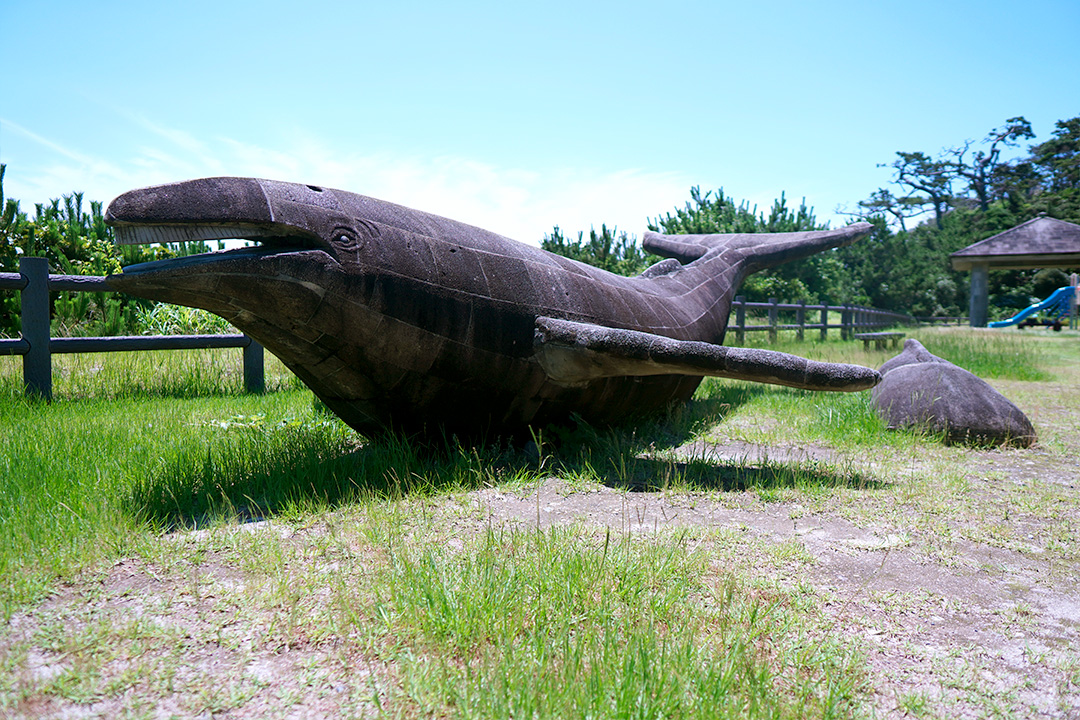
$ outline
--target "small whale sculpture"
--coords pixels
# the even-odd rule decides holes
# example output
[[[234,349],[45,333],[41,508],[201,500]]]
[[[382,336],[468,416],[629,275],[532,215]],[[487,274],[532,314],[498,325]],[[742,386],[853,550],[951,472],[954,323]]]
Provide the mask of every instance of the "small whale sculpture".
[[[704,375],[719,376],[821,390],[864,391],[881,379],[875,370],[858,366],[817,362],[780,352],[722,347],[733,294],[748,273],[855,241],[871,228],[866,222],[830,231],[770,234],[644,236],[643,247],[666,258],[637,277],[618,276],[466,224],[353,193],[309,185],[229,177],[200,179],[130,191],[112,201],[105,216],[121,244],[230,239],[257,241],[256,246],[135,265],[107,278],[111,288],[145,298],[205,309],[228,320],[282,360],[333,411],[356,430],[369,435],[392,428],[408,432],[445,431],[467,437],[515,433],[576,414],[592,423],[608,423],[689,399]]]
[[[946,443],[978,446],[1001,445],[1027,448],[1036,442],[1037,434],[1030,420],[1018,407],[985,381],[969,371],[930,353],[918,340],[908,338],[901,353],[884,363],[879,370],[884,379],[872,392],[872,401],[890,428],[915,427],[934,433],[941,433]]]

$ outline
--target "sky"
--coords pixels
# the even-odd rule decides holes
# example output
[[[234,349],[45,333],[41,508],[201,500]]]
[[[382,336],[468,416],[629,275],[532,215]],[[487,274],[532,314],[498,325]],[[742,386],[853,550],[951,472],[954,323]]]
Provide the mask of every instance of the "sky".
[[[795,207],[802,198],[833,226],[846,222],[837,212],[889,184],[896,151],[936,152],[974,140],[1018,114],[1030,120],[1039,141],[1048,139],[1056,121],[1080,115],[1080,2],[1072,0],[769,1],[563,2],[336,2],[304,3],[190,0],[179,3],[0,0],[0,162],[8,165],[3,190],[32,215],[33,205],[75,191],[102,202],[135,187],[215,175],[251,176],[320,185],[361,193],[471,223],[535,245],[556,226],[571,234],[604,224],[641,236],[648,222],[686,204],[691,186],[716,190],[766,210],[782,192]]]

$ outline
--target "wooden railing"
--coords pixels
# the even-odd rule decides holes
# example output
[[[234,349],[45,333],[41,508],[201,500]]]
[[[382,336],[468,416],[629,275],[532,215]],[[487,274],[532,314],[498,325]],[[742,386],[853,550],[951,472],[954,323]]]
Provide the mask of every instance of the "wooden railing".
[[[964,325],[968,325],[969,321],[969,316],[920,316],[915,319],[921,324],[938,325],[950,325],[954,324],[959,326]]]
[[[90,276],[49,275],[47,259],[38,257],[21,257],[18,273],[0,273],[0,288],[21,291],[21,339],[0,339],[0,355],[22,355],[24,386],[28,394],[52,399],[52,354],[71,353],[222,348],[243,348],[244,390],[261,394],[265,387],[263,346],[243,334],[51,338],[50,329],[50,310],[49,293],[54,291],[97,292],[109,291],[104,277]]]
[[[917,325],[917,320],[909,315],[876,309],[850,305],[837,306],[829,305],[808,305],[804,303],[780,303],[771,297],[766,303],[746,302],[744,296],[736,296],[732,305],[732,317],[728,325],[729,332],[734,331],[737,342],[743,342],[746,332],[764,331],[769,333],[769,341],[775,341],[780,330],[794,330],[798,341],[803,341],[807,330],[818,330],[820,339],[825,340],[829,329],[839,329],[843,340],[851,340],[857,332],[892,327],[898,325]],[[764,310],[767,314],[767,324],[746,325],[746,311],[749,309]],[[840,323],[830,323],[830,313],[840,315]],[[793,322],[780,323],[782,311]],[[816,315],[818,322],[807,322],[808,318],[812,320]]]

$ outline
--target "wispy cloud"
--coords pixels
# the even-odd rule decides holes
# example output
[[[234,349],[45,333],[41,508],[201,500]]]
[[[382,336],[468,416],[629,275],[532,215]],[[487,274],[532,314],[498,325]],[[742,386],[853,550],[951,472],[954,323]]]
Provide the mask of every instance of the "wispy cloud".
[[[89,164],[93,162],[92,158],[42,136],[16,123],[4,118],[0,118],[0,125],[6,130],[12,131],[37,144],[41,145],[74,162],[85,164]]]
[[[46,151],[49,161],[10,169],[8,195],[36,203],[75,190],[83,190],[89,199],[108,200],[127,189],[200,176],[241,175],[319,184],[370,195],[470,223],[535,245],[555,224],[570,233],[604,223],[638,234],[645,229],[647,215],[683,202],[691,181],[677,173],[654,173],[632,168],[561,167],[542,171],[505,167],[453,155],[430,157],[341,151],[311,137],[298,137],[287,147],[268,148],[233,138],[200,138],[137,116],[128,117],[142,132],[131,145],[136,151],[123,165],[74,150],[5,120],[5,125]]]
[[[29,203],[42,202],[83,188],[90,189],[102,186],[113,186],[123,182],[129,172],[122,166],[85,152],[80,151],[35,132],[5,118],[0,118],[0,130],[3,134],[6,146],[10,146],[13,132],[14,139],[48,152],[42,153],[27,153],[33,157],[42,157],[32,168],[8,168],[5,192],[8,197],[24,199]],[[55,188],[66,188],[56,192]],[[87,192],[87,198],[94,197]]]

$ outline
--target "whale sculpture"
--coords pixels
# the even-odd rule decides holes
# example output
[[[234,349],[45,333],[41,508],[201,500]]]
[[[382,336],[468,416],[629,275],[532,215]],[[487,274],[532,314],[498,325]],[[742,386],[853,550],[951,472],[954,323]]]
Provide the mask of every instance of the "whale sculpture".
[[[112,201],[105,216],[121,244],[227,239],[255,240],[255,246],[133,265],[106,279],[110,287],[136,296],[205,309],[225,318],[282,360],[333,411],[361,433],[445,431],[469,437],[484,433],[509,435],[575,414],[593,423],[608,423],[689,399],[704,375],[711,375],[821,390],[857,391],[871,388],[881,377],[870,368],[812,361],[779,352],[722,347],[733,295],[746,274],[854,241],[870,229],[866,222],[830,231],[775,234],[644,236],[643,247],[666,258],[637,277],[622,277],[459,222],[356,194],[310,185],[227,177],[194,180],[130,191]]]

